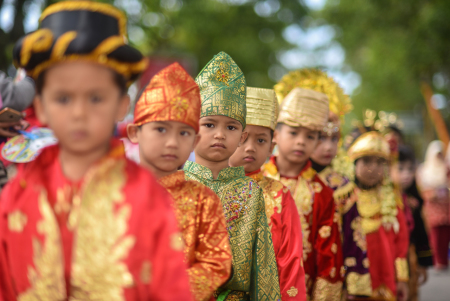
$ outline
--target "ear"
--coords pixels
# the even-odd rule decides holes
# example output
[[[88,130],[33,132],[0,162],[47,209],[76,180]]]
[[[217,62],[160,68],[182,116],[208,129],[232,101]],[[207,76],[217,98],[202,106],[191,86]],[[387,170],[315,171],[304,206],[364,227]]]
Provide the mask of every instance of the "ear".
[[[275,142],[272,142],[270,148],[269,156],[270,155],[273,153],[274,148],[276,144]]]
[[[46,126],[48,121],[45,112],[42,101],[42,97],[40,95],[36,95],[34,98],[33,103],[36,115],[38,119],[41,124]]]
[[[116,119],[116,122],[119,122],[123,120],[128,113],[128,111],[130,103],[130,97],[128,94],[121,96],[119,108]]]
[[[244,132],[241,134],[240,143],[239,141],[239,146],[245,142],[248,136],[248,132]]]
[[[271,147],[273,148],[275,145],[276,143],[277,145],[277,140],[279,135],[279,131],[280,130],[276,129],[275,128],[273,137],[272,139],[272,143],[275,144]]]
[[[128,124],[127,127],[127,131],[128,137],[131,142],[136,144],[139,142],[138,137],[138,135],[139,127],[134,124]]]
[[[200,134],[196,134],[194,142],[192,147],[191,152],[194,151],[200,140],[201,136]]]

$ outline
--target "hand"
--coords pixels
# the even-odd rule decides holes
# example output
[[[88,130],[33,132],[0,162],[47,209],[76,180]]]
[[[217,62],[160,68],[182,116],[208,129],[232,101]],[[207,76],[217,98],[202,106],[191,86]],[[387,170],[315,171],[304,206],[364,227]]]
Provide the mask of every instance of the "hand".
[[[418,279],[418,285],[420,286],[426,283],[428,279],[428,275],[427,268],[420,266],[417,267]]]
[[[18,134],[17,130],[21,130],[23,127],[22,123],[20,121],[18,122],[0,122],[0,136],[7,137],[13,137],[18,135],[19,133]],[[10,127],[13,127],[16,131],[11,131]]]
[[[400,301],[407,301],[408,297],[409,290],[407,282],[397,282],[397,300]]]

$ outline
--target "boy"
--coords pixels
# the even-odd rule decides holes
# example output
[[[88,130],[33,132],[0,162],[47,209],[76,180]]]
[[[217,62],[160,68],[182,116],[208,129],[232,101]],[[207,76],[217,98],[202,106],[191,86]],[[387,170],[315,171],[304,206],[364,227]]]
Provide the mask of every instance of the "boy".
[[[111,139],[115,123],[126,113],[129,101],[127,86],[145,69],[146,61],[138,51],[125,44],[126,17],[111,5],[85,1],[55,3],[42,13],[40,29],[26,36],[18,42],[14,50],[14,61],[36,80],[37,95],[35,105],[40,121],[50,126],[60,144],[46,148],[36,160],[21,167],[17,175],[6,187],[1,196],[0,205],[0,300],[190,300],[189,283],[183,258],[182,243],[168,194],[148,172],[126,159],[121,141]]]
[[[131,142],[139,144],[140,164],[152,171],[159,181],[172,195],[179,225],[183,235],[186,259],[189,265],[188,270],[192,291],[196,301],[210,300],[215,290],[221,285],[228,280],[231,272],[231,254],[226,227],[220,200],[215,193],[205,186],[197,182],[185,180],[184,172],[178,170],[186,161],[199,139],[198,133],[201,103],[199,89],[195,82],[178,63],[174,63],[161,71],[153,77],[136,104],[135,108],[134,123],[128,125],[128,132]]]
[[[280,300],[280,293],[275,255],[266,216],[262,191],[256,182],[245,176],[244,167],[228,167],[228,160],[236,150],[239,144],[245,140],[246,134],[242,132],[245,127],[246,111],[246,85],[243,73],[233,60],[226,53],[222,52],[213,58],[199,74],[196,81],[200,88],[202,103],[200,125],[200,140],[195,149],[195,156],[196,162],[187,162],[184,168],[187,179],[196,180],[206,185],[216,192],[221,200],[224,210],[233,258],[233,276],[218,292],[217,300]]]
[[[263,191],[267,218],[271,231],[277,262],[280,284],[280,288],[283,300],[306,300],[305,277],[302,260],[302,236],[299,216],[293,199],[288,189],[278,181],[263,176],[260,168],[273,151],[273,145],[272,140],[278,114],[278,102],[274,90],[247,87],[247,97],[246,102],[247,108],[246,125],[247,139],[237,149],[229,161],[231,166],[243,166],[247,175],[258,182]]]
[[[348,268],[347,283],[354,283],[365,287],[365,292],[358,295],[377,300],[393,300],[406,301],[408,293],[408,267],[406,257],[408,252],[409,238],[405,217],[403,213],[401,197],[396,194],[392,185],[384,176],[386,171],[390,153],[388,144],[378,132],[371,131],[363,134],[354,141],[348,151],[348,155],[354,161],[355,175],[355,182],[358,186],[355,190],[356,198],[354,202],[344,205],[349,208],[343,219],[344,239],[344,245],[353,250],[353,254],[345,256],[345,264]],[[353,281],[358,278],[358,283]]]
[[[311,300],[339,300],[342,286],[342,279],[345,271],[342,265],[342,253],[338,226],[337,222],[339,218],[335,211],[335,207],[332,190],[323,183],[311,166],[310,157],[318,142],[319,131],[324,127],[328,116],[328,99],[324,94],[307,89],[295,88],[284,98],[281,107],[277,127],[274,134],[274,140],[278,146],[279,156],[273,156],[269,162],[263,166],[264,174],[269,177],[279,180],[290,189],[299,212],[303,236],[303,255],[307,294]]]

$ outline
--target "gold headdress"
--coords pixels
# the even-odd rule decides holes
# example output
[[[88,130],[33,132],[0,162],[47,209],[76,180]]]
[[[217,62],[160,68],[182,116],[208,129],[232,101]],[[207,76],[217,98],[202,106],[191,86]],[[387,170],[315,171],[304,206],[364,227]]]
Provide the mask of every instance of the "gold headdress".
[[[273,89],[267,89],[259,88],[247,87],[247,99],[246,97],[247,114],[246,121],[247,125],[254,125],[266,127],[275,130],[276,125],[279,111],[279,107],[277,98],[275,93]]]
[[[362,157],[367,156],[375,156],[383,158],[389,161],[390,153],[389,145],[382,135],[378,132],[374,131],[370,131],[365,133],[358,137],[350,147],[348,151],[348,155],[350,159],[354,161]]]

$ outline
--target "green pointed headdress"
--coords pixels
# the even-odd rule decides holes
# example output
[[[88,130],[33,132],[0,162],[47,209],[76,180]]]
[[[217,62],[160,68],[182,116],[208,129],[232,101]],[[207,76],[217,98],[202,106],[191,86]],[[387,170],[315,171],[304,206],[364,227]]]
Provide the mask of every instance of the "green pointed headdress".
[[[224,52],[220,52],[219,54],[215,55],[211,61],[204,67],[195,80],[200,88],[201,100],[202,100],[201,117],[216,115],[223,115],[234,119],[240,122],[245,129],[246,123],[246,83],[244,75],[242,71],[229,55]]]

